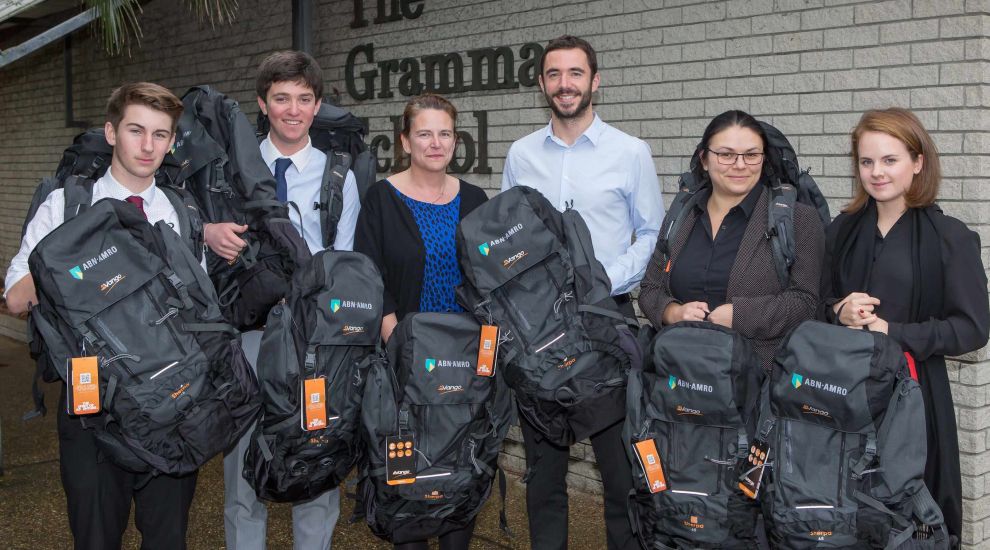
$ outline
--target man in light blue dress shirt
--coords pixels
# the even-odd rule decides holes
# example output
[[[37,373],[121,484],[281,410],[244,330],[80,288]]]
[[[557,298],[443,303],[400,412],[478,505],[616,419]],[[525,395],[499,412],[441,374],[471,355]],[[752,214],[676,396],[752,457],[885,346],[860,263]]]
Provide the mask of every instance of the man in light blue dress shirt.
[[[649,145],[607,124],[594,113],[591,100],[601,81],[594,49],[585,40],[566,35],[550,41],[541,60],[540,85],[552,113],[549,125],[512,143],[503,168],[502,191],[519,184],[535,188],[560,210],[573,206],[588,224],[597,259],[603,264],[611,282],[612,294],[630,317],[634,313],[628,293],[639,284],[655,246],[663,216],[663,203]],[[567,545],[567,506],[566,477],[569,449],[550,444],[520,415],[528,468],[527,503],[532,548],[565,550]],[[591,437],[604,487],[607,546],[610,550],[640,548],[627,519],[626,504],[632,476],[621,438],[621,421]]]
[[[309,130],[319,109],[323,87],[322,72],[314,59],[306,53],[294,51],[275,52],[264,60],[258,70],[257,89],[259,107],[271,121],[269,134],[260,144],[262,158],[275,175],[277,164],[282,164],[287,202],[299,206],[288,210],[290,219],[313,253],[323,250],[323,230],[319,211],[309,206],[319,202],[327,155],[311,145]],[[253,430],[249,430],[237,445],[224,458],[225,497],[224,514],[227,547],[233,550],[266,549],[267,508],[243,477],[244,455],[250,444]],[[325,550],[330,548],[333,531],[339,515],[339,489],[334,489],[311,500],[293,505],[293,547],[298,550]],[[351,250],[360,203],[355,176],[348,170],[343,188],[343,208],[333,243],[334,250]],[[246,243],[237,236],[247,228],[233,223],[207,224],[204,232],[208,246],[220,256],[229,259],[236,258]],[[256,369],[262,330],[243,333],[242,345],[249,362]]]

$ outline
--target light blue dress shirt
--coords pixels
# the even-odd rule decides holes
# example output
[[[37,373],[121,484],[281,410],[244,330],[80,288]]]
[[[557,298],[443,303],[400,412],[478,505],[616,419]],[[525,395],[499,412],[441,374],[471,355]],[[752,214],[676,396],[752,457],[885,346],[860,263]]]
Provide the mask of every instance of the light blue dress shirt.
[[[286,172],[287,192],[288,201],[295,204],[299,211],[289,206],[289,216],[293,225],[306,241],[312,254],[324,250],[319,210],[313,208],[314,203],[318,203],[320,198],[320,189],[327,159],[326,154],[315,148],[309,141],[304,148],[289,157],[293,162]],[[343,207],[334,242],[334,250],[353,250],[354,235],[360,204],[355,175],[348,169],[343,190]],[[267,137],[260,144],[261,153],[264,160],[274,175],[275,160],[283,156]]]
[[[611,282],[613,295],[628,293],[639,284],[655,246],[664,213],[664,207],[649,145],[603,122],[596,113],[592,124],[572,145],[568,145],[553,134],[552,124],[514,142],[510,148],[505,161],[501,187],[503,191],[517,185],[529,186],[541,192],[559,211],[571,206],[581,214],[590,230],[596,257],[603,264]]]

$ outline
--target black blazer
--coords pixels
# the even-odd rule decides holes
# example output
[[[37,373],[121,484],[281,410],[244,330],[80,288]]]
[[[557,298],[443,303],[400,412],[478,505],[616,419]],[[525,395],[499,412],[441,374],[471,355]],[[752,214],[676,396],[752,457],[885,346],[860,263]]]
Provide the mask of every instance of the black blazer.
[[[384,281],[383,316],[394,312],[401,321],[407,313],[418,311],[425,261],[425,248],[419,230],[412,213],[386,180],[380,180],[369,188],[363,200],[357,222],[354,244],[354,251],[363,253],[370,257],[381,272]],[[483,189],[460,179],[460,220],[488,199]]]
[[[766,188],[762,192],[747,226],[738,252],[731,269],[727,289],[727,302],[733,305],[733,330],[753,340],[753,347],[762,367],[768,370],[772,367],[775,349],[784,335],[802,321],[814,318],[818,304],[820,277],[824,247],[824,232],[817,214],[812,207],[799,203],[794,206],[794,231],[796,258],[790,273],[790,285],[786,288],[781,287],[770,242],[766,237],[769,193]],[[661,327],[663,311],[672,302],[681,303],[670,291],[670,274],[660,264],[660,251],[655,250],[642,281],[639,302],[642,311],[655,327]],[[698,217],[697,211],[692,209],[670,243],[671,253],[671,266],[675,264]]]

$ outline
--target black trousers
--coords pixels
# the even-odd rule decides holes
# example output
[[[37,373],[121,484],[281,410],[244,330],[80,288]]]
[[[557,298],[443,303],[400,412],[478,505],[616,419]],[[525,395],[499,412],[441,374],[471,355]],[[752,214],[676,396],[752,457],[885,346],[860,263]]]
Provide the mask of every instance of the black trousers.
[[[468,550],[475,525],[475,520],[472,520],[469,524],[462,529],[449,532],[442,536],[438,537],[439,547],[440,550]],[[429,550],[429,545],[427,540],[397,544],[394,545],[393,550]]]
[[[78,418],[70,417],[66,411],[66,395],[63,389],[57,418],[60,453],[61,479],[66,494],[69,522],[77,550],[108,550],[120,548],[122,536],[127,526],[132,498],[135,503],[135,524],[142,537],[141,550],[185,550],[189,508],[192,503],[197,477],[195,473],[179,478],[161,475],[154,478],[142,487],[137,488],[144,476],[128,472],[116,466],[99,451],[92,431],[83,428]]]
[[[925,482],[943,513],[946,526],[949,534],[961,540],[962,518],[962,489],[957,430],[950,386],[944,359],[940,357],[932,357],[917,366],[918,376],[926,411],[927,459],[925,470]]]
[[[519,418],[523,435],[527,466],[526,500],[530,534],[531,548],[542,550],[563,550],[567,549],[568,513],[568,498],[566,484],[566,476],[568,468],[569,448],[558,446],[548,441],[520,414]],[[632,486],[632,475],[621,437],[622,421],[590,437],[604,486],[604,515],[608,550],[639,549],[639,542],[632,533],[627,510],[628,496]]]

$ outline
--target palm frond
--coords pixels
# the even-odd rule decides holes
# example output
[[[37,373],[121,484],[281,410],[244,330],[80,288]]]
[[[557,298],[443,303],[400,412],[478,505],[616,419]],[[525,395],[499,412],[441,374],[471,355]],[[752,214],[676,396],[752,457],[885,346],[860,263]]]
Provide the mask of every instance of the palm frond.
[[[98,38],[105,52],[110,55],[118,55],[130,48],[132,37],[139,47],[142,34],[138,16],[143,12],[139,0],[81,0],[86,8],[95,8],[97,15],[96,21]],[[238,0],[182,0],[192,14],[200,21],[208,21],[212,27],[234,23],[239,6]]]
[[[218,24],[229,24],[233,22],[239,7],[237,0],[183,0],[187,7],[199,20],[207,20],[213,28]]]

